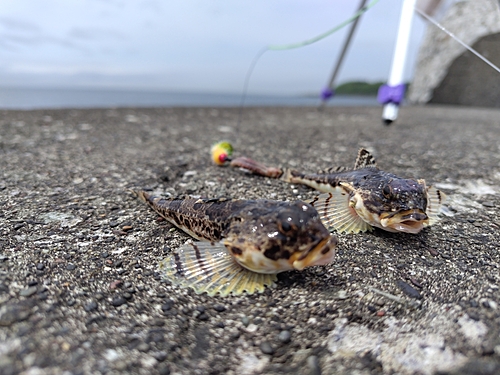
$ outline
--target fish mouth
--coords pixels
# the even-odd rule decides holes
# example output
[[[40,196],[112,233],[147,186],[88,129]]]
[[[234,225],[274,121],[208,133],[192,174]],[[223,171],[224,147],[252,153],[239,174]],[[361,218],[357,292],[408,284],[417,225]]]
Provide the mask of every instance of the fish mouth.
[[[428,223],[429,219],[427,215],[422,210],[418,209],[413,209],[409,210],[402,211],[380,220],[383,229],[390,231],[397,232],[402,232],[415,234],[420,232]]]
[[[303,253],[295,260],[293,260],[292,265],[295,270],[303,270],[305,267],[319,265],[324,265],[328,264],[332,262],[336,254],[335,248],[338,243],[338,239],[334,236],[330,236],[325,238],[315,245],[308,251]]]

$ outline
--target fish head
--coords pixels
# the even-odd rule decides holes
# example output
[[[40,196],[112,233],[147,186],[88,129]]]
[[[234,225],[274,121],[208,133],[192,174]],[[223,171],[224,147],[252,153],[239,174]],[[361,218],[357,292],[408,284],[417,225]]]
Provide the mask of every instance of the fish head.
[[[424,180],[405,179],[394,176],[381,176],[381,178],[374,182],[373,186],[363,186],[363,188],[356,188],[355,186],[344,184],[350,195],[349,206],[364,220],[371,225],[392,232],[418,233],[429,224],[429,217],[427,213],[428,198],[426,185]]]
[[[301,270],[309,266],[329,264],[334,259],[337,240],[323,225],[316,210],[311,205],[301,201],[291,202],[255,201],[260,203],[246,210],[235,219],[227,231],[223,241],[226,247],[237,263],[252,271],[260,273],[276,273],[293,269]]]

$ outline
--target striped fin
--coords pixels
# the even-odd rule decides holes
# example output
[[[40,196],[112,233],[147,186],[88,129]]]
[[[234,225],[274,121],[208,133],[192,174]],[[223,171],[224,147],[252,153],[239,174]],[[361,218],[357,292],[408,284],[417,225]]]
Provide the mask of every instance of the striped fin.
[[[356,213],[354,209],[349,206],[349,195],[345,190],[340,187],[337,187],[334,192],[322,194],[307,203],[309,203],[316,208],[323,224],[328,228],[332,228],[341,233],[356,233],[370,231],[374,228],[366,222]]]
[[[275,274],[263,274],[250,271],[236,263],[222,242],[215,243],[207,242],[194,242],[183,246],[162,261],[160,266],[168,281],[175,285],[192,289],[198,294],[206,293],[211,297],[218,293],[222,296],[232,295],[240,295],[245,292],[250,295],[256,292],[262,293],[266,286],[273,286],[277,278]]]
[[[358,152],[357,158],[355,162],[354,168],[355,170],[360,169],[372,167],[376,167],[376,162],[374,157],[373,156],[368,150],[364,148],[360,148]]]
[[[426,213],[429,218],[429,225],[433,225],[439,220],[438,215],[440,211],[442,204],[446,198],[445,194],[436,188],[432,186],[427,188],[427,206]]]

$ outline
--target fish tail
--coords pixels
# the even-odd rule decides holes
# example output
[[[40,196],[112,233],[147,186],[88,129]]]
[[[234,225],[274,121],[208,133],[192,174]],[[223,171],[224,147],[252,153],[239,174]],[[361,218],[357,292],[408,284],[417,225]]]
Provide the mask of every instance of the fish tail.
[[[283,173],[280,177],[280,180],[285,181],[283,182],[293,183],[297,176],[297,172],[289,168],[285,168],[283,171]]]
[[[284,168],[282,176],[281,174],[280,180],[285,181],[283,182],[294,183],[303,184],[316,188],[315,183],[315,178],[318,176],[310,175],[306,175],[306,174],[293,169],[288,168]]]
[[[129,189],[127,190],[137,198],[143,202],[146,203],[148,202],[150,196],[151,195],[145,192],[146,191],[138,190]]]
[[[183,246],[162,261],[160,267],[166,280],[175,285],[192,289],[198,294],[207,293],[210,297],[219,294],[224,297],[230,294],[239,295],[244,293],[251,294],[263,292],[266,286],[273,286],[277,278],[275,274],[262,274],[248,270],[237,264],[221,242],[216,243],[210,242],[194,242]]]

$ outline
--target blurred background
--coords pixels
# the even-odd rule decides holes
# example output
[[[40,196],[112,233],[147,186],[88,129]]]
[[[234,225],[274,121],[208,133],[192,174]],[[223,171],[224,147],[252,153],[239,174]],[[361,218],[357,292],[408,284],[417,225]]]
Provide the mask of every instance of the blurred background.
[[[290,0],[229,2],[213,0],[171,1],[149,0],[132,1],[118,0],[86,0],[78,1],[56,0],[3,0],[0,4],[0,108],[74,107],[126,105],[132,106],[179,105],[238,105],[242,93],[245,76],[254,57],[264,46],[299,42],[323,33],[352,16],[359,4],[351,0]],[[259,60],[249,82],[248,104],[290,104],[316,102],[321,90],[327,83],[348,31],[347,27],[310,46],[288,51],[268,51]],[[402,2],[398,0],[381,0],[363,15],[339,75],[338,83],[358,81],[371,83],[386,82],[390,71]],[[405,80],[411,83],[419,49],[427,26],[423,19],[416,16],[413,22],[408,58],[405,71]],[[356,98],[353,103],[377,105],[373,94],[369,99]],[[341,95],[332,101],[343,104],[346,99]]]

